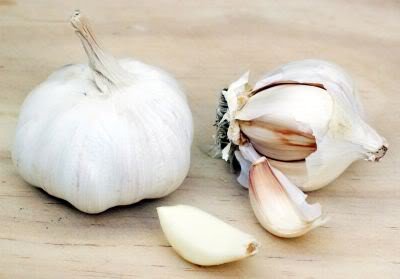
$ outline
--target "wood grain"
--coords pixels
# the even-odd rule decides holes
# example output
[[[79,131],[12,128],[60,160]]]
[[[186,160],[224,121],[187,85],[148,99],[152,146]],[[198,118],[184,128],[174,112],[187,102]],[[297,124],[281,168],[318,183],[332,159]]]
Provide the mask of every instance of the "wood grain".
[[[400,181],[399,177],[400,101],[399,92],[400,68],[400,1],[284,1],[131,1],[127,0],[101,1],[33,1],[7,0],[0,3],[0,278],[292,278],[400,278]],[[28,185],[18,176],[10,160],[10,150],[20,105],[30,90],[57,68],[65,64],[85,61],[85,55],[67,20],[70,15],[78,7],[91,18],[100,40],[117,56],[131,56],[166,69],[175,75],[187,91],[194,116],[196,137],[193,147],[192,166],[188,177],[181,188],[167,198],[112,209],[100,215],[87,215],[79,212],[64,202]],[[250,207],[247,192],[239,186],[222,161],[208,158],[201,149],[212,141],[214,112],[218,91],[247,70],[251,70],[253,79],[283,63],[302,58],[320,58],[334,61],[348,70],[357,83],[369,121],[390,142],[390,151],[380,164],[358,162],[352,165],[346,173],[329,186],[310,195],[311,201],[319,201],[331,219],[328,224],[299,239],[284,240],[271,236],[259,226]],[[174,253],[161,232],[155,209],[158,205],[183,203],[197,206],[256,236],[263,246],[260,253],[250,259],[217,267],[203,268],[187,263]]]

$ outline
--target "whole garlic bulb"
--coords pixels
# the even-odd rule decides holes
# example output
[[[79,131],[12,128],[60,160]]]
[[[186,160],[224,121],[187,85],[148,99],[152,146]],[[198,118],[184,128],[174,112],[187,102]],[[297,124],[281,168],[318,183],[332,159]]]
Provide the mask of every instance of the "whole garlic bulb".
[[[281,67],[270,73],[256,83],[253,89],[248,83],[248,73],[235,82],[223,93],[229,109],[218,126],[222,127],[223,120],[229,120],[229,129],[225,132],[232,143],[240,146],[248,140],[260,154],[267,157],[272,165],[287,175],[304,191],[316,190],[328,184],[336,178],[354,161],[360,159],[365,159],[369,161],[377,161],[382,158],[387,150],[387,142],[362,119],[362,109],[355,92],[352,82],[345,72],[336,65],[321,60],[304,60],[290,63]],[[231,143],[222,152],[225,159],[229,158]],[[219,135],[224,133],[219,131]]]
[[[89,64],[67,65],[50,75],[48,79],[33,90],[24,102],[20,113],[12,155],[14,163],[22,177],[31,184],[41,188],[52,195],[66,200],[80,210],[89,213],[97,213],[114,206],[131,204],[147,198],[158,198],[167,195],[176,189],[183,181],[189,169],[192,138],[192,116],[185,97],[175,80],[162,70],[131,59],[117,60],[103,51],[99,46],[85,18],[77,11],[72,17],[71,22],[84,47],[89,59]]]

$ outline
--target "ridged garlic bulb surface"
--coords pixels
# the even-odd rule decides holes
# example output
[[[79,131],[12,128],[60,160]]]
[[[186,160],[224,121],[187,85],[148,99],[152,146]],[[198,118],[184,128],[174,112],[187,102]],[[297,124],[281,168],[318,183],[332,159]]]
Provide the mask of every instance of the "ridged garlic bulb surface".
[[[49,76],[47,80],[34,89],[25,100],[20,113],[12,155],[14,163],[19,173],[28,183],[41,188],[52,195],[66,200],[80,210],[89,213],[97,213],[114,206],[132,204],[143,199],[158,198],[169,194],[179,187],[187,174],[190,164],[190,151],[192,140],[192,117],[185,96],[174,79],[162,70],[131,59],[116,60],[100,49],[85,19],[78,12],[72,17],[71,22],[81,40],[89,58],[89,64],[78,64],[65,66]]]

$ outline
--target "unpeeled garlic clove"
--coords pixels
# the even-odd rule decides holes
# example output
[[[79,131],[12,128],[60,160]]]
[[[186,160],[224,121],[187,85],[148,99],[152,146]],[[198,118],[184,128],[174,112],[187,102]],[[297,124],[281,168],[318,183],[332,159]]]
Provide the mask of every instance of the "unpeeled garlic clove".
[[[275,235],[280,237],[291,238],[303,235],[309,231],[325,223],[328,220],[322,216],[321,206],[317,203],[312,205],[308,204],[306,200],[307,196],[300,190],[278,170],[273,168],[265,157],[260,157],[250,144],[240,146],[240,151],[244,158],[252,162],[249,175],[250,180],[249,187],[249,195],[251,204],[254,212],[259,222],[266,230]]]
[[[316,150],[316,146],[315,137],[310,133],[306,133],[297,129],[293,129],[264,122],[256,119],[257,120],[239,121],[240,129],[250,140],[256,150],[269,158],[272,158],[283,161],[289,161],[302,160]]]
[[[261,160],[253,164],[250,171],[250,181],[249,194],[252,207],[257,218],[262,226],[271,233],[277,236],[288,238],[297,237],[303,235],[314,228],[325,223],[325,220],[321,216],[321,209],[319,204],[310,205],[305,203],[303,208],[304,212],[297,208],[284,189],[288,185],[282,185],[275,174],[264,156]]]
[[[178,254],[188,261],[192,263],[204,266],[218,265],[242,259],[257,254],[259,245],[253,236],[247,234],[233,227],[213,216],[195,207],[184,205],[177,205],[175,206],[168,206],[158,207],[157,210],[162,229],[168,241]]]
[[[257,93],[251,97],[241,110],[236,113],[235,117],[239,123],[241,130],[250,141],[258,152],[269,158],[285,161],[303,160],[317,149],[316,139],[313,133],[314,130],[325,132],[331,118],[333,105],[332,99],[326,91],[319,87],[301,84],[284,84],[271,87]]]

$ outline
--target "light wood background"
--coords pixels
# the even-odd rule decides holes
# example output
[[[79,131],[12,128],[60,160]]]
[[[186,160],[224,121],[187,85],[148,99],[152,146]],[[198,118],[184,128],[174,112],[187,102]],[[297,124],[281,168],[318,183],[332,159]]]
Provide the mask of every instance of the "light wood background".
[[[400,278],[400,181],[399,177],[400,99],[400,1],[304,1],[177,1],[41,1],[0,0],[0,278],[313,278]],[[30,90],[62,64],[83,62],[87,59],[67,19],[77,7],[90,17],[100,40],[106,48],[117,56],[130,56],[164,68],[174,74],[186,90],[194,116],[195,132],[191,170],[182,187],[167,198],[109,210],[99,215],[87,215],[27,184],[18,176],[10,160],[10,152],[20,105]],[[212,142],[214,111],[218,91],[247,70],[251,70],[253,80],[282,63],[303,58],[320,58],[333,61],[346,68],[356,81],[370,122],[390,142],[390,151],[381,163],[356,162],[343,175],[329,186],[310,195],[310,201],[319,201],[331,219],[327,225],[295,240],[283,240],[270,235],[260,227],[251,210],[247,192],[239,186],[222,161],[209,158],[201,151],[203,146]],[[180,203],[197,206],[256,236],[263,246],[259,254],[243,261],[210,268],[204,268],[189,264],[176,255],[162,234],[155,210],[157,206]]]

